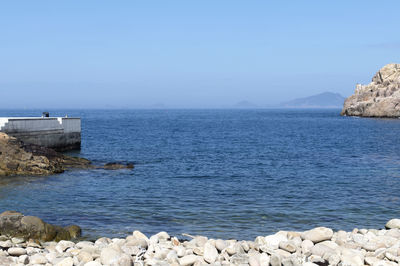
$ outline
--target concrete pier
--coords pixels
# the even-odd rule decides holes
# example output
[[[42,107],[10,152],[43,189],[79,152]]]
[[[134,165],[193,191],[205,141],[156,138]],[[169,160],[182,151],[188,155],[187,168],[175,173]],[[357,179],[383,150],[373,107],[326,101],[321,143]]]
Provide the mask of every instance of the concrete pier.
[[[0,117],[0,131],[17,138],[27,143],[39,145],[51,148],[60,151],[80,149],[81,143],[81,118],[55,117]]]

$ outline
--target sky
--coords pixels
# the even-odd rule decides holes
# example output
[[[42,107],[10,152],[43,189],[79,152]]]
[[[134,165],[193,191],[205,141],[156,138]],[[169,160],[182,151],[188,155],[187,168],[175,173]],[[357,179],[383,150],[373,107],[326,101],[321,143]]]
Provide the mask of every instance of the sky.
[[[373,75],[387,63],[400,63],[400,23],[398,19],[400,1],[322,1],[256,1],[218,0],[187,1],[162,0],[134,1],[70,0],[66,1],[20,0],[22,1],[0,1],[0,108],[150,108],[154,107],[185,108],[228,108],[241,101],[249,101],[261,107],[275,105],[284,101],[328,91],[339,93],[346,97],[352,94],[357,83],[369,83]]]

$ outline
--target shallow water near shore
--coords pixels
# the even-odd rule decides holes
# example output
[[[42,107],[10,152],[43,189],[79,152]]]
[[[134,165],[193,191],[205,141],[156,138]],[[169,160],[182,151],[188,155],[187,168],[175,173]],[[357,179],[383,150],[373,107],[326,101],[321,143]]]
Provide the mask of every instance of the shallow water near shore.
[[[199,234],[217,238],[251,239],[259,235],[267,235],[280,230],[305,230],[318,226],[349,230],[355,228],[381,228],[390,219],[400,217],[400,120],[339,117],[340,110],[290,110],[265,109],[257,110],[50,110],[51,116],[78,116],[82,118],[82,151],[72,153],[99,163],[119,161],[135,163],[135,170],[75,170],[48,177],[16,177],[0,179],[0,210],[16,210],[28,215],[38,216],[47,222],[61,225],[80,224],[86,238],[126,236],[136,229],[150,235],[164,230],[173,235],[182,233]],[[41,111],[11,110],[0,110],[0,116],[38,116]]]

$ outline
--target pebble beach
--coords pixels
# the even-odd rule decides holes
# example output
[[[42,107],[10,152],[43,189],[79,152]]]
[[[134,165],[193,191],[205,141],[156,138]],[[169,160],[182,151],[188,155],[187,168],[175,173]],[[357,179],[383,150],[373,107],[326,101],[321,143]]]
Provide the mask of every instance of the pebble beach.
[[[400,219],[392,219],[385,225],[385,229],[355,229],[350,232],[342,231],[334,231],[330,228],[320,227],[301,232],[287,231],[280,231],[272,235],[256,237],[253,241],[212,239],[204,236],[194,236],[186,234],[179,236],[171,236],[166,232],[160,232],[151,236],[147,236],[139,231],[135,231],[125,238],[100,238],[95,241],[83,241],[75,242],[62,240],[58,242],[40,242],[18,238],[9,238],[0,235],[0,265],[37,265],[82,266],[119,265],[123,266],[156,265],[180,265],[184,266],[195,265],[223,265],[278,266],[305,265],[309,266],[324,265],[364,265],[383,266],[400,265]]]

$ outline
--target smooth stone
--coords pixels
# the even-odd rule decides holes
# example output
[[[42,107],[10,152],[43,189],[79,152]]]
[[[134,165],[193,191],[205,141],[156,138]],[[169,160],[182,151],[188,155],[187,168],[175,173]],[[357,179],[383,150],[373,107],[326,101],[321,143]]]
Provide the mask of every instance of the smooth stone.
[[[335,266],[339,264],[341,260],[341,258],[339,254],[331,254],[328,258],[327,260],[329,264],[330,265]]]
[[[93,247],[94,245],[94,243],[89,241],[82,241],[78,242],[75,246],[76,248],[83,249],[87,247]]]
[[[215,241],[215,246],[217,249],[217,250],[221,251],[227,247],[228,246],[226,242],[226,241],[219,239]]]
[[[80,263],[81,262],[86,263],[92,261],[93,261],[93,256],[88,252],[82,250],[77,256],[77,257]]]
[[[148,247],[148,242],[150,241],[146,241],[146,240],[142,238],[143,239],[139,239],[133,238],[135,239],[128,239],[126,243],[126,245],[136,246],[142,248],[147,249]]]
[[[384,248],[385,246],[384,244],[375,242],[368,242],[364,244],[363,243],[362,248],[365,249],[366,251],[370,251],[373,252],[380,248]]]
[[[374,266],[398,266],[399,264],[394,262],[382,260],[375,262],[371,265]]]
[[[131,256],[130,256],[126,254],[122,254],[120,258],[117,263],[117,265],[122,266],[131,266],[133,265]]]
[[[210,263],[210,264],[215,262],[218,256],[218,252],[215,246],[207,242],[204,246],[204,253],[203,258],[206,262]]]
[[[273,235],[266,236],[265,239],[265,245],[267,245],[267,247],[274,249],[278,249],[279,247],[279,243],[283,241],[287,241],[287,232],[283,231],[280,231]]]
[[[177,254],[178,257],[182,257],[185,256],[185,248],[181,246],[177,246],[172,249],[175,250]]]
[[[265,244],[265,237],[259,236],[257,237],[256,237],[254,241],[255,245],[256,245],[260,246]]]
[[[281,261],[282,261],[281,257],[277,254],[273,254],[270,258],[270,262],[271,266],[281,266]]]
[[[92,262],[85,263],[84,266],[102,266],[102,264],[96,261],[90,261]]]
[[[260,255],[258,253],[258,256],[249,256],[249,258],[248,262],[250,266],[260,266],[260,262],[259,259]]]
[[[367,265],[373,265],[375,263],[380,261],[380,259],[370,256],[372,257],[365,257],[365,258],[364,260]]]
[[[205,247],[203,246],[207,243],[208,239],[207,237],[201,236],[197,236],[193,239],[195,242],[196,246],[201,247]]]
[[[392,261],[396,261],[397,258],[398,260],[397,256],[392,253],[388,251],[385,252],[385,256],[388,260]]]
[[[303,239],[312,241],[314,244],[325,240],[329,240],[332,238],[333,234],[333,230],[329,228],[323,227],[319,227],[312,229],[303,233],[302,236]]]
[[[167,255],[166,258],[168,262],[176,262],[174,261],[178,262],[178,256],[176,251],[174,250],[170,250]]]
[[[103,248],[107,247],[111,242],[111,239],[104,237],[97,239],[94,244],[96,247]]]
[[[325,260],[320,256],[316,255],[312,255],[308,257],[308,260],[313,263],[320,264],[326,263],[325,262]]]
[[[400,239],[400,229],[396,228],[392,229],[389,229],[385,234],[385,236],[388,236],[393,237],[399,239]]]
[[[324,241],[319,243],[323,244],[328,247],[335,250],[339,248],[338,244],[332,241]]]
[[[229,245],[225,250],[228,255],[229,253],[229,256],[232,256],[237,253],[237,248],[235,246],[236,244],[232,245]]]
[[[157,236],[159,240],[166,240],[170,239],[170,236],[167,232],[163,231],[156,234],[156,236]]]
[[[388,221],[385,226],[388,229],[393,229],[395,228],[400,229],[400,219],[392,219]]]
[[[301,266],[302,264],[302,263],[301,259],[294,256],[293,256],[286,258],[282,259],[282,266]]]
[[[290,256],[292,254],[286,251],[281,249],[278,249],[274,251],[274,254],[278,254],[281,258],[285,258]]]
[[[120,246],[124,245],[126,242],[126,240],[124,239],[117,238],[113,238],[112,241],[112,243],[116,244]]]
[[[63,240],[61,241],[56,245],[55,249],[60,253],[62,253],[69,248],[74,247],[75,245],[75,243],[71,241],[67,241]]]
[[[154,235],[150,237],[149,242],[150,245],[154,245],[158,244],[159,240],[158,236],[156,235]]]
[[[194,254],[199,256],[203,256],[204,252],[204,248],[196,247],[193,249],[193,252]]]
[[[11,247],[13,248],[9,248],[7,252],[8,252],[9,255],[14,256],[19,256],[27,254],[26,250],[24,248],[16,247]]]
[[[135,232],[134,230],[132,235],[136,238],[139,239],[143,239],[147,241],[145,242],[149,242],[149,238],[144,234],[141,232],[136,230]]]
[[[375,257],[379,259],[383,259],[385,256],[386,248],[380,248],[376,250],[375,249],[374,256]]]
[[[236,265],[244,264],[248,264],[249,260],[249,256],[246,254],[237,254],[233,255],[230,259],[230,263]]]
[[[10,258],[12,257],[0,256],[0,265],[11,265],[15,262]]]
[[[74,262],[72,258],[70,257],[64,259],[63,260],[56,264],[56,266],[73,266],[74,264]]]
[[[363,266],[364,264],[364,260],[363,256],[361,256],[359,252],[355,251],[356,250],[343,249],[342,251],[341,260],[342,264],[356,266]]]
[[[29,256],[27,255],[21,255],[20,257],[19,255],[18,261],[19,263],[24,264],[24,265],[29,264]]]
[[[135,256],[141,252],[141,248],[137,246],[127,246],[125,245],[121,247],[122,251],[126,254],[133,256]]]
[[[288,252],[293,253],[297,250],[296,246],[293,241],[281,241],[279,244],[279,248]]]
[[[14,237],[12,238],[11,239],[12,243],[16,244],[20,244],[25,242],[25,239],[24,238]]]
[[[3,248],[9,248],[13,246],[13,243],[9,240],[5,240],[7,241],[0,241],[0,247]]]
[[[44,256],[41,254],[34,254],[34,255],[30,257],[29,262],[30,260],[30,264],[46,264],[48,261],[45,256]]]
[[[31,255],[39,253],[40,250],[41,252],[41,249],[34,248],[30,247],[28,247],[25,249],[27,253],[27,255],[31,256],[29,255]],[[56,252],[55,249],[54,252]]]
[[[353,234],[352,237],[353,241],[361,246],[367,243],[368,241],[367,237],[364,236],[364,235],[357,233],[358,234]]]
[[[183,266],[186,266],[194,264],[197,261],[198,257],[199,256],[193,255],[188,255],[186,256],[185,256],[179,259],[179,264]]]
[[[395,238],[390,236],[384,235],[377,237],[377,242],[383,244],[388,248],[393,246],[397,244],[398,243],[398,239]]]
[[[45,255],[46,259],[50,262],[54,264],[55,263],[53,263],[55,259],[59,256],[60,256],[60,254],[55,252],[50,252],[46,254]]]
[[[117,250],[113,248],[109,247],[102,249],[100,257],[101,261],[101,263],[106,265],[110,265],[114,263],[117,263],[120,258],[122,254]]]
[[[260,266],[268,266],[270,263],[270,256],[264,253],[262,253],[259,258]]]
[[[311,252],[313,255],[317,255],[323,258],[326,253],[333,254],[335,253],[335,250],[322,243],[317,243],[311,248]]]
[[[240,244],[242,248],[245,252],[248,252],[250,248],[249,244],[245,241],[241,241],[240,243],[242,244]]]
[[[308,239],[304,240],[301,244],[301,249],[303,254],[306,254],[311,253],[311,250],[314,245],[314,243],[310,240],[306,240]]]

